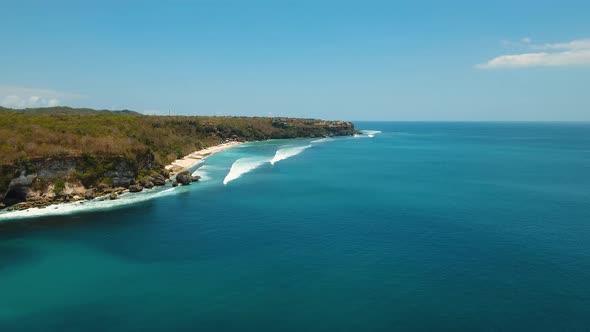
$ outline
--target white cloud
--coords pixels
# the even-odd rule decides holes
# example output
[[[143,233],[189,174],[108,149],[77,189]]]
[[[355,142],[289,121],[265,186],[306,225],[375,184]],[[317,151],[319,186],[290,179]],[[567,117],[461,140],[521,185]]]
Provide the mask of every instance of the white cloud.
[[[28,88],[13,86],[0,85],[0,106],[15,108],[22,108],[45,107],[57,106],[61,104],[65,101],[82,97],[82,96],[70,93],[62,92],[50,89],[44,89]]]
[[[504,55],[496,57],[482,64],[475,66],[481,69],[522,68],[533,67],[557,67],[590,66],[590,39],[583,39],[564,43],[550,43],[539,45],[528,45],[532,49],[542,51],[538,52]],[[523,38],[521,42],[528,44],[532,41],[528,38]]]
[[[590,39],[583,39],[579,40],[575,40],[570,42],[564,43],[545,43],[547,44],[532,46],[537,49],[556,50],[590,50]]]

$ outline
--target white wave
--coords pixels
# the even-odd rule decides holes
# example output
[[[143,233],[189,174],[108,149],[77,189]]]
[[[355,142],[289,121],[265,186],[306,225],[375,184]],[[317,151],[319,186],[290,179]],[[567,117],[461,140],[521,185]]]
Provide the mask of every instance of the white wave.
[[[325,138],[314,140],[309,143],[322,143],[332,141],[335,139],[329,137],[325,137]]]
[[[204,165],[200,167],[192,173],[192,176],[200,176],[200,180],[201,182],[211,180],[211,178],[208,171],[212,168],[209,167],[209,165]]]
[[[138,203],[159,197],[166,196],[173,193],[176,188],[168,188],[163,190],[154,188],[154,189],[147,189],[139,193],[130,193],[122,194],[118,200],[111,200],[103,198],[97,198],[93,200],[80,201],[51,205],[44,208],[33,208],[24,210],[10,211],[0,213],[0,222],[26,218],[49,216],[68,215],[83,212],[106,210]]]
[[[269,157],[244,157],[246,158],[241,158],[237,160],[233,163],[229,172],[224,179],[223,182],[224,185],[240,177],[244,174],[249,172],[259,167],[264,164],[269,162]]]
[[[202,182],[208,181],[211,180],[211,177],[208,172],[204,171],[195,171],[192,175],[192,176],[196,176],[200,177],[199,181]]]
[[[362,130],[361,132],[365,135],[367,135],[369,137],[373,137],[376,135],[374,134],[379,134],[383,132],[376,130]]]
[[[270,161],[271,165],[273,165],[279,161],[284,160],[299,154],[305,150],[306,149],[312,147],[312,145],[308,145],[304,146],[294,146],[290,147],[280,148],[276,151],[275,155]]]
[[[375,130],[361,130],[361,133],[363,134],[354,134],[353,136],[356,138],[367,137],[371,138],[378,134],[382,133],[381,131]]]

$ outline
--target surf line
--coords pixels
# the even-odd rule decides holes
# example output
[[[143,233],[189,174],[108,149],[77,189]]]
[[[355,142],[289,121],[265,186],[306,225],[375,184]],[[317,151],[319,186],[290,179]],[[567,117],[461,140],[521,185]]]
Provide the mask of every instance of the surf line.
[[[296,146],[290,147],[280,148],[276,151],[275,155],[270,161],[271,165],[273,165],[278,162],[289,158],[299,154],[305,150],[313,146],[311,145],[308,145],[304,146]]]
[[[274,157],[269,159],[268,157],[246,157],[236,160],[232,165],[229,172],[223,180],[223,184],[226,185],[230,182],[239,178],[243,175],[265,164],[269,163],[273,165],[280,161],[290,158],[299,154],[312,146],[311,144],[303,146],[290,146],[279,148],[275,153]]]

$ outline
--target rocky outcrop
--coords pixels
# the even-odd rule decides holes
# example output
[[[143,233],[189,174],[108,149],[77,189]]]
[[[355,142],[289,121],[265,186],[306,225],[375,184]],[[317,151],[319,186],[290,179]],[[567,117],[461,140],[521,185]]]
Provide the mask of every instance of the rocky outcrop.
[[[130,185],[128,189],[129,189],[129,191],[133,193],[136,192],[140,192],[144,189],[143,188],[141,185],[133,184],[135,185]]]
[[[156,174],[158,175],[152,176],[152,181],[155,186],[164,186],[166,183],[166,177],[160,174]]]
[[[150,189],[154,187],[155,186],[151,179],[152,178],[146,178],[141,181],[141,186],[142,186],[147,189]]]
[[[32,185],[37,175],[29,174],[28,176],[24,170],[20,175],[20,176],[11,180],[5,193],[3,203],[7,205],[11,205],[31,199],[33,195]]]
[[[191,183],[192,181],[191,175],[190,175],[188,171],[184,171],[179,173],[176,175],[176,180],[179,184],[183,185],[187,185]]]
[[[156,186],[163,186],[167,183],[166,182],[167,179],[161,174],[153,174],[155,175],[148,176],[142,179],[139,183],[141,187],[148,189],[152,188]]]
[[[312,125],[314,126],[323,128],[326,133],[321,136],[349,136],[360,133],[354,128],[354,124],[352,122],[338,121],[317,121]]]
[[[196,182],[200,180],[202,178],[199,176],[191,176],[189,172],[188,171],[184,171],[179,173],[176,175],[176,182],[180,183],[178,184],[186,185],[190,184],[192,182]]]
[[[95,192],[95,190],[91,188],[92,189],[87,189],[84,194],[84,198],[87,200],[91,200],[95,198],[96,197]]]

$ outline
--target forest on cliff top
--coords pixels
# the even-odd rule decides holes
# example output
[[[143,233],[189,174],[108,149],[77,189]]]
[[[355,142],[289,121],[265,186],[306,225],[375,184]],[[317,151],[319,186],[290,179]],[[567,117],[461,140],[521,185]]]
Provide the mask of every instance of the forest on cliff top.
[[[49,157],[78,156],[83,154],[100,155],[132,156],[147,150],[153,153],[158,163],[164,164],[196,150],[220,143],[229,138],[249,141],[277,138],[313,137],[339,135],[349,135],[355,133],[352,124],[347,122],[306,119],[259,117],[201,116],[149,116],[127,110],[119,111],[112,111],[58,107],[19,110],[0,107],[0,165],[8,165],[16,162]]]

